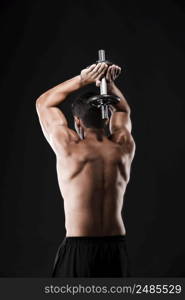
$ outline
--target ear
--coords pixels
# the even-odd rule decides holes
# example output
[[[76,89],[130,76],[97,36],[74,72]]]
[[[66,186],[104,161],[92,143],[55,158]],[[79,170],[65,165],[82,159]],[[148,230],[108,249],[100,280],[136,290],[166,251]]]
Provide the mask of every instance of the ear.
[[[77,126],[79,127],[80,123],[79,117],[75,116],[74,115],[74,119],[75,121]]]
[[[78,127],[84,128],[84,126],[83,121],[79,118],[80,117],[74,116],[76,124],[77,127],[80,128]]]

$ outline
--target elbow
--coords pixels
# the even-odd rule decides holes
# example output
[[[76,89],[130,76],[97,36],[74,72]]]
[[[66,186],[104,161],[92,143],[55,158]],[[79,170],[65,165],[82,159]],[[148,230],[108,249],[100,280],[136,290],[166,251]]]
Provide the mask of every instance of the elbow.
[[[125,108],[126,113],[129,115],[131,114],[131,109],[129,105],[128,106],[128,102]]]
[[[39,112],[43,106],[43,105],[40,100],[39,98],[38,98],[35,103],[35,107],[37,112]]]
[[[119,112],[124,112],[126,115],[130,117],[131,112],[130,107],[126,107],[122,108],[116,111]]]
[[[40,107],[40,97],[36,99],[35,104],[35,105],[37,109]]]
[[[131,113],[131,110],[129,106],[127,106],[125,110],[128,115],[129,117]]]
[[[115,111],[118,112],[123,112],[130,116],[131,112],[130,106],[128,104],[124,105],[126,104],[122,105],[120,105],[116,107],[114,108],[116,108]]]
[[[39,109],[44,106],[46,106],[46,101],[47,97],[46,93],[44,93],[40,95],[36,100],[35,104],[37,109]]]

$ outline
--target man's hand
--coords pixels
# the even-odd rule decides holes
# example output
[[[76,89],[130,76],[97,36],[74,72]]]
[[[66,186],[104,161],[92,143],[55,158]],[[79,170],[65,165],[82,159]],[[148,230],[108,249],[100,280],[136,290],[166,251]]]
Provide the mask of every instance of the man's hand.
[[[102,78],[105,75],[108,68],[108,65],[104,63],[100,63],[96,64],[98,65],[94,64],[87,68],[82,70],[80,76],[81,74],[81,80],[84,85],[94,83],[96,83],[96,86],[99,86]]]
[[[114,65],[109,66],[106,73],[106,80],[108,84],[112,84],[117,78],[120,74],[121,72],[121,68],[119,66],[112,64]]]

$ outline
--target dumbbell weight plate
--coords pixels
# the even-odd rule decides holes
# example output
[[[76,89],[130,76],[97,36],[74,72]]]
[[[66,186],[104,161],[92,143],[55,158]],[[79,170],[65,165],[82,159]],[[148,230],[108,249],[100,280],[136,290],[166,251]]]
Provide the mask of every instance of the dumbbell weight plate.
[[[115,104],[117,103],[121,100],[120,99],[118,96],[114,95],[110,95],[104,94],[106,95],[98,95],[90,97],[87,101],[87,103],[91,104],[93,106],[100,107],[98,106],[105,105]]]

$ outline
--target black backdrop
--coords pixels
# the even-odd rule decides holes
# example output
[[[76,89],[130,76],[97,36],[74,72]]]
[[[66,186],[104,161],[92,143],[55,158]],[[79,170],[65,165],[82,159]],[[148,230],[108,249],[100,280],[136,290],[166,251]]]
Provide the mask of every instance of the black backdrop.
[[[123,215],[127,231],[127,242],[132,274],[136,277],[160,277],[185,276],[184,207],[185,196],[184,189],[184,139],[185,119],[184,115],[185,21],[185,6],[183,1],[103,1],[67,0],[69,1],[1,1],[1,68],[2,78],[0,82],[1,88],[1,169],[0,210],[1,214],[0,277],[49,277],[57,248],[65,234],[64,224],[63,201],[59,191],[56,173],[56,162],[54,153],[42,134],[35,108],[35,100],[42,93],[53,86],[78,74],[82,68],[94,62],[97,58],[97,51],[102,48],[106,50],[108,57],[123,68],[122,74],[117,81],[118,86],[122,89],[132,109],[133,135],[136,142],[136,154],[132,167],[131,179],[126,191]],[[61,106],[72,129],[73,123],[70,108],[72,95]]]

